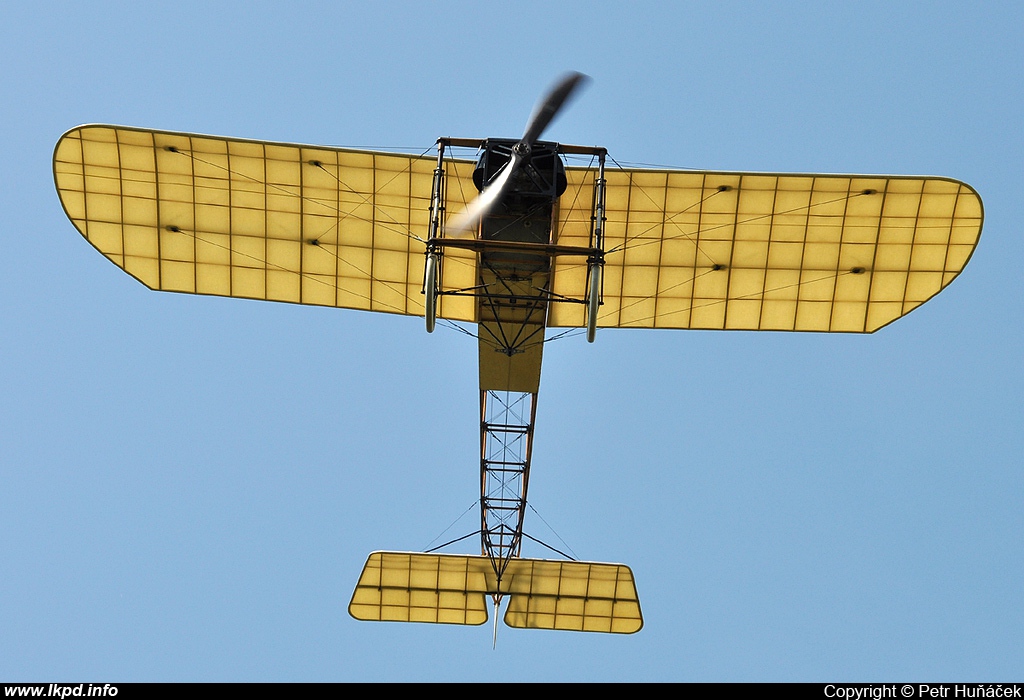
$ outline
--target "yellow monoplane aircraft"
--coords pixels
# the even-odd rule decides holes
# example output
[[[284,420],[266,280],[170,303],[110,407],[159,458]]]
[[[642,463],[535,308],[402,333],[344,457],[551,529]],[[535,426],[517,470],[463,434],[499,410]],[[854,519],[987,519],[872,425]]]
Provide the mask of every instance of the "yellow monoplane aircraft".
[[[487,602],[509,598],[504,620],[513,627],[630,633],[641,629],[642,617],[632,572],[626,565],[520,558],[543,343],[580,328],[593,343],[598,328],[649,328],[872,333],[913,310],[945,288],[964,269],[980,237],[984,212],[978,194],[963,182],[939,177],[748,173],[606,167],[607,149],[539,141],[542,132],[583,81],[575,72],[562,78],[537,107],[521,139],[437,139],[437,158],[235,139],[102,125],[71,128],[55,146],[54,178],[65,212],[81,234],[106,257],[150,289],[279,301],[423,316],[429,333],[438,321],[475,323],[479,354],[481,429],[479,556],[383,552],[370,554],[348,608],[356,619],[476,624],[487,621]],[[451,157],[454,150],[477,148],[476,159]]]

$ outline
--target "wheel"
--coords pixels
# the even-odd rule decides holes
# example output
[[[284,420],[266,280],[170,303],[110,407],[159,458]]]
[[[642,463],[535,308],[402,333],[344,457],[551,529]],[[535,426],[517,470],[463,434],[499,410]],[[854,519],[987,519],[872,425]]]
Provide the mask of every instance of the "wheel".
[[[592,264],[590,268],[589,277],[589,287],[587,309],[587,341],[593,343],[595,339],[597,318],[600,300],[602,266],[598,264]]]
[[[437,265],[437,257],[433,254],[427,254],[424,288],[425,294],[425,317],[426,329],[428,333],[432,333],[435,327],[436,319],[437,287],[436,289]]]

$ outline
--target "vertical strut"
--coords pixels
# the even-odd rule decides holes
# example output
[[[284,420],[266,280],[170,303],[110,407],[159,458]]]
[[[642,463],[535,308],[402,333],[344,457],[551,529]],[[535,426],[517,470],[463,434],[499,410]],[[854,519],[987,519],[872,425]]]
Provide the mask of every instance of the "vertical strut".
[[[586,333],[588,342],[593,343],[596,336],[596,328],[598,311],[602,298],[604,255],[603,257],[605,214],[605,192],[606,188],[605,169],[605,151],[600,151],[599,156],[599,163],[597,177],[595,181],[594,202],[594,212],[592,218],[591,247],[601,252],[588,258],[588,275]]]
[[[438,237],[444,208],[443,188],[444,184],[444,177],[443,162],[445,147],[444,139],[438,139],[437,144],[438,154],[436,167],[433,174],[431,202],[429,215],[430,219],[429,224],[428,240]]]
[[[598,155],[598,172],[595,182],[594,213],[590,246],[603,251],[604,243],[604,227],[606,220],[606,194],[605,163],[606,153],[602,150]]]
[[[443,248],[427,242],[423,285],[426,329],[428,333],[433,332],[436,321],[437,304],[440,285],[441,259]],[[444,206],[444,187],[445,181],[443,163],[445,144],[444,139],[438,139],[437,144],[438,151],[437,164],[433,174],[432,189],[429,218],[428,242],[436,239],[440,235]]]

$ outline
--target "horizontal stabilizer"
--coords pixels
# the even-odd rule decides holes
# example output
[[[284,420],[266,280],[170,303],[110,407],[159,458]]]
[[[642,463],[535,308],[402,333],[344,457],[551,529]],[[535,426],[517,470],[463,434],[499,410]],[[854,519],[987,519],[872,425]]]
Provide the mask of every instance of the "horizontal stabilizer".
[[[512,558],[499,581],[488,557],[478,556],[413,553],[375,552],[369,556],[349,606],[350,615],[360,620],[418,622],[479,625],[487,621],[487,596],[500,595],[510,597],[504,622],[511,627],[541,629],[626,633],[638,632],[643,623],[632,571],[625,565],[586,562]]]

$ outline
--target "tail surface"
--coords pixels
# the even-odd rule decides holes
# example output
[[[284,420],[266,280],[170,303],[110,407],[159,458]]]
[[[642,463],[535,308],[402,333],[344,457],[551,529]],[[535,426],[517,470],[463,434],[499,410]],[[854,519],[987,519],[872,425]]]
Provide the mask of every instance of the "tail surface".
[[[521,628],[619,633],[635,633],[641,629],[643,621],[632,571],[620,564],[516,558],[511,560],[499,580],[489,558],[482,556],[389,552],[374,552],[369,556],[349,605],[349,613],[358,620],[416,622],[480,625],[488,621],[487,596],[510,597],[504,618],[506,626]]]

